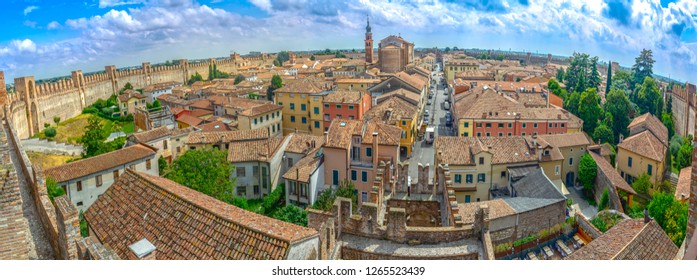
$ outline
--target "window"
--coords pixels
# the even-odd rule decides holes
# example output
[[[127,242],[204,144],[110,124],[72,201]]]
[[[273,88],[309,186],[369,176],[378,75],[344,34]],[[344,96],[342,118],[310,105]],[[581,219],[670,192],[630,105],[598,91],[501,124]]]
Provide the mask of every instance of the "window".
[[[324,121],[330,121],[330,115],[328,114],[324,114]]]
[[[569,158],[569,165],[573,165],[573,158]]]
[[[484,164],[484,157],[479,157],[479,163],[480,165]]]
[[[319,107],[315,107],[313,108],[314,114],[320,114]]]
[[[464,132],[463,135],[465,137],[469,137],[469,133],[468,132]]]
[[[628,167],[632,167],[632,157],[628,157]]]
[[[254,125],[258,124],[257,123],[257,119],[255,117],[254,121]]]
[[[538,123],[534,123],[533,126],[534,128],[538,128]]]
[[[486,123],[486,128],[491,128],[491,123]]]
[[[325,103],[324,106],[325,108],[329,108],[329,104]]]
[[[305,124],[307,123],[307,121],[306,117],[302,117],[302,123]]]
[[[275,125],[277,126],[277,130],[281,131],[280,130],[280,124]]]
[[[165,140],[163,142],[163,147],[164,149],[168,149],[168,142],[169,141]]]
[[[502,171],[501,174],[501,178],[505,178],[506,176],[506,171]]]
[[[291,116],[290,118],[291,122],[295,122],[295,116]]]
[[[119,172],[118,170],[114,170],[113,173],[113,177],[115,181],[119,176]]]
[[[257,177],[258,175],[259,177],[259,167],[257,166],[253,166],[253,176]]]
[[[83,206],[83,202],[81,201],[79,202],[77,202],[76,205],[79,206]]]
[[[82,183],[83,182],[79,181],[75,184],[77,184],[77,190],[78,192],[82,191]]]
[[[300,183],[300,195],[303,197],[307,197],[307,184]]]
[[[508,132],[510,133],[507,133],[507,136],[512,136],[512,133]]]
[[[236,172],[236,177],[245,177],[246,175],[246,168],[244,167],[237,167]],[[293,159],[289,158],[289,166],[292,166],[292,160]]]
[[[477,137],[481,137],[481,133],[479,132],[477,132]]]
[[[498,135],[500,137],[504,136],[503,135],[503,133],[499,132]]]
[[[352,105],[348,105],[348,109],[353,110],[354,108],[354,106]]]
[[[269,115],[266,115],[265,118],[266,121],[270,120],[269,119]]]
[[[478,182],[485,182],[486,180],[486,175],[484,173],[480,173],[479,175],[478,173]]]
[[[469,203],[471,200],[471,199],[470,195],[466,195],[465,198],[465,203]]]
[[[564,128],[565,127],[565,123],[561,123],[560,126],[560,127]]]
[[[367,171],[362,171],[361,174],[361,180],[362,182],[366,182],[368,181],[367,177],[368,179],[367,173],[368,175]]]
[[[339,174],[338,170],[332,170],[332,183],[333,185],[338,186],[339,184]]]
[[[522,128],[526,128],[526,123],[522,123]]]
[[[258,185],[254,185],[253,187],[254,195],[258,195],[259,193],[259,187]]]
[[[476,126],[477,128],[481,128],[482,126],[482,124],[481,123],[477,123]]]
[[[350,115],[352,116],[349,116],[349,120],[354,120],[355,119],[354,116]]]
[[[290,103],[290,109],[293,110],[295,109],[295,104],[294,103]]]
[[[555,167],[555,175],[559,175],[560,173],[560,167],[561,166],[557,165]]]
[[[553,127],[552,126],[552,123],[549,123],[549,128]]]
[[[342,107],[342,105],[340,104],[336,104],[336,108],[339,109],[343,108]]]
[[[246,187],[244,186],[241,186],[237,187],[237,195],[240,196],[245,197],[246,195]],[[293,183],[292,181],[291,183]]]
[[[367,202],[368,200],[368,193],[364,191],[365,192],[362,192],[361,197],[362,201],[361,199],[362,202]]]
[[[148,159],[146,161],[146,170],[151,170],[151,161],[152,160]]]
[[[498,123],[498,128],[504,128],[504,123]]]
[[[486,136],[489,137],[490,135],[491,137],[490,132],[486,132]]]
[[[355,170],[351,170],[351,179],[352,181],[356,181],[357,179],[357,171]]]
[[[464,127],[467,128],[469,127],[469,122],[464,122]]]
[[[301,104],[301,109],[302,111],[306,111],[306,104]]]
[[[336,118],[337,116],[337,119],[341,119],[342,117],[342,115],[341,114],[337,114]]]
[[[406,121],[403,120],[402,122],[402,126],[406,126]]]
[[[372,149],[371,147],[367,147],[366,150],[366,156],[368,157],[372,157]]]
[[[647,171],[648,175],[652,175],[652,165],[650,164],[648,164],[648,169]]]
[[[508,128],[512,128],[512,123],[508,123]]]
[[[319,121],[315,121],[314,124],[314,128],[320,128],[320,122]]]
[[[95,178],[96,182],[96,185],[97,187],[102,186],[102,177],[101,175],[97,175]]]
[[[471,174],[466,174],[466,183],[470,184],[473,183],[473,175]]]
[[[455,183],[460,183],[462,182],[461,178],[462,180],[461,176],[462,177],[460,174],[456,174],[455,173],[454,178]]]
[[[526,133],[524,132],[520,135],[525,136],[526,136]]]

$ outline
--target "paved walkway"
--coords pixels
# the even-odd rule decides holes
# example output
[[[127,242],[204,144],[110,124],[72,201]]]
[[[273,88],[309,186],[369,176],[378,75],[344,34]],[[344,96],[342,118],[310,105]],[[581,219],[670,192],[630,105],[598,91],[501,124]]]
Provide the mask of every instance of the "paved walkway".
[[[32,139],[21,140],[21,144],[25,151],[31,151],[45,153],[58,154],[62,154],[76,156],[81,155],[83,150],[81,146],[74,145],[44,140],[36,138],[30,138]]]
[[[582,189],[578,190],[572,187],[568,187],[569,195],[566,197],[572,199],[573,203],[571,207],[573,211],[569,214],[573,217],[576,212],[580,212],[585,218],[590,220],[592,218],[597,214],[597,207],[589,205],[587,201],[583,198]]]
[[[48,259],[54,259],[54,253],[49,241],[48,236],[41,223],[34,201],[31,196],[29,184],[25,178],[13,147],[11,137],[7,137],[9,148],[9,153],[16,172],[17,171],[19,187],[21,198],[23,217],[28,223],[29,231],[27,231],[29,251],[29,259],[39,259],[43,260]]]

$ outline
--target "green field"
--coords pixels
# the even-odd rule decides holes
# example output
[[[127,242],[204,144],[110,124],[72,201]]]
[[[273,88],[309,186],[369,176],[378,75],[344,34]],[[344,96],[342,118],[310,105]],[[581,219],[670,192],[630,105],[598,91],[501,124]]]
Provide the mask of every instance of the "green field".
[[[84,130],[88,123],[89,118],[93,114],[83,114],[61,122],[56,126],[57,134],[52,140],[63,143],[78,144],[78,140],[84,135]],[[134,133],[134,124],[132,121],[123,123],[123,122],[109,120],[99,117],[101,118],[104,129],[105,136],[113,132],[122,131],[127,134]],[[35,138],[45,139],[47,138],[42,131],[32,137]]]

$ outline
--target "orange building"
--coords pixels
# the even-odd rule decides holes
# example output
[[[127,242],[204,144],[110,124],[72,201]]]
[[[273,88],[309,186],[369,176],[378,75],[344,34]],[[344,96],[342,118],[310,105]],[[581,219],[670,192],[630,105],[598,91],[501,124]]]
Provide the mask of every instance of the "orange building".
[[[363,119],[363,115],[371,108],[371,97],[367,92],[338,89],[338,90],[331,92],[324,97],[323,104],[323,120],[325,129],[328,129],[333,119],[340,119],[359,120]]]

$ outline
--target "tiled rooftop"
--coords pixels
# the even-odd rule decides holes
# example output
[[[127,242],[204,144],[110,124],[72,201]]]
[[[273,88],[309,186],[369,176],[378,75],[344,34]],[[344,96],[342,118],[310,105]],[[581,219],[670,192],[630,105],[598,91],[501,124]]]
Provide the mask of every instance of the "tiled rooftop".
[[[352,136],[362,136],[362,143],[367,144],[372,144],[373,138],[372,133],[377,131],[380,145],[385,145],[398,146],[401,135],[401,129],[395,126],[389,125],[375,121],[348,120],[340,119],[334,119],[330,125],[328,132],[328,140],[324,147],[339,148],[349,148]]]
[[[230,143],[228,149],[229,149],[227,160],[234,163],[240,162],[261,161],[270,161],[270,159],[276,152],[283,142],[285,138],[283,137],[273,137],[275,138],[268,139]]]
[[[312,141],[314,141],[315,147],[320,147],[324,144],[325,138],[324,136],[318,136],[301,133],[292,133],[287,136],[291,138],[290,139],[285,151],[286,152],[301,154],[305,154],[311,150],[313,150],[312,145]]]
[[[85,213],[85,217],[96,236],[102,243],[110,246],[123,259],[135,259],[127,246],[145,238],[156,246],[156,259],[286,259],[290,245],[318,236],[315,230],[280,221],[247,211],[220,201],[164,178],[127,170]]]
[[[73,162],[45,170],[43,175],[52,178],[58,182],[64,182],[80,178],[131,163],[146,158],[153,157],[156,153],[154,149],[140,144],[127,147],[112,152]]]
[[[655,116],[649,113],[647,113],[633,119],[631,123],[628,126],[630,129],[634,127],[643,125],[657,137],[663,144],[667,146],[669,145],[668,140],[669,142],[668,136],[669,134],[667,129],[659,119]]]
[[[647,130],[631,136],[625,139],[617,145],[619,150],[620,148],[646,157],[658,161],[664,161],[667,150],[666,146],[663,145],[660,139],[655,136],[654,134]]]
[[[631,194],[636,194],[636,192],[622,177],[618,172],[603,156],[599,155],[594,152],[589,152],[589,153],[596,163],[599,170],[612,182],[613,186]]]
[[[365,118],[370,120],[381,121],[390,125],[398,125],[401,120],[412,120],[418,115],[418,109],[416,105],[409,102],[399,96],[394,96],[394,95],[387,98],[381,98],[378,104],[373,107],[365,113]]]
[[[263,128],[261,129],[252,130],[248,130],[213,132],[203,132],[197,131],[190,134],[187,141],[187,144],[204,144],[227,143],[237,141],[257,140],[269,138],[268,130]]]
[[[475,160],[474,156],[480,152],[488,152],[492,154],[492,164],[523,162],[528,162],[537,161],[538,157],[531,148],[531,144],[528,138],[520,136],[504,137],[472,137],[445,136],[436,138],[434,146],[438,162],[451,165],[471,165],[475,164]]]

